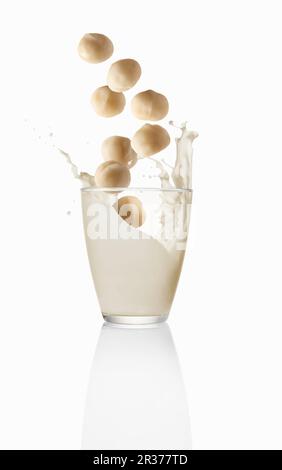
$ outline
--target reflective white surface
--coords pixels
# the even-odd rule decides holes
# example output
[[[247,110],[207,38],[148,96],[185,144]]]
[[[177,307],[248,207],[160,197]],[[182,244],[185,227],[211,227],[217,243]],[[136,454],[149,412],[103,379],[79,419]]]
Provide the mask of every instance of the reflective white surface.
[[[191,449],[191,434],[187,400],[177,354],[169,327],[166,323],[152,326],[132,328],[116,326],[105,323],[102,328],[96,349],[91,370],[85,410],[82,444],[82,449]]]

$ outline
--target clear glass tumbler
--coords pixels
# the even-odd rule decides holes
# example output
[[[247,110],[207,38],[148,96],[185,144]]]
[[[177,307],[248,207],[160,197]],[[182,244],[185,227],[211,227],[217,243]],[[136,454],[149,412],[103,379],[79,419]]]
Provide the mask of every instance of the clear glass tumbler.
[[[143,324],[164,321],[168,317],[179,279],[186,247],[192,198],[192,191],[187,189],[117,188],[94,188],[90,187],[81,189],[83,218],[87,251],[93,279],[102,314],[106,321],[123,324]]]

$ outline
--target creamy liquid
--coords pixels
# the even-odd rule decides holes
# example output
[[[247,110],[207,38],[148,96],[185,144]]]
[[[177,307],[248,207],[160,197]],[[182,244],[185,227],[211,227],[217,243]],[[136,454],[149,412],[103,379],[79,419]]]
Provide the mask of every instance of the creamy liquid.
[[[147,240],[92,240],[86,239],[91,270],[101,310],[104,315],[130,315],[145,316],[164,315],[168,314],[172,303],[180,274],[185,251],[167,250],[156,240],[151,238]]]

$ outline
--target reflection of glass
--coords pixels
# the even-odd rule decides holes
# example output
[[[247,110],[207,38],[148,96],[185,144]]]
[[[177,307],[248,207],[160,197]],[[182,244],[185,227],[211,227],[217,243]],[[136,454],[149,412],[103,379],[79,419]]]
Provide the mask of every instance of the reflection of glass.
[[[165,324],[138,327],[113,326],[105,323],[101,331],[94,358],[90,378],[85,413],[82,445],[83,449],[95,450],[100,449],[180,449],[187,450],[191,449],[191,443],[190,424],[186,396],[177,355],[173,342],[169,326]]]
[[[168,316],[178,283],[186,247],[191,205],[191,191],[179,189],[104,188],[103,190],[95,188],[84,188],[82,192],[82,206],[87,250],[93,278],[102,313],[106,320],[117,323],[139,324],[159,322],[165,320]],[[139,204],[126,207],[122,215],[117,213],[118,201],[120,198],[137,200]],[[133,220],[133,225],[127,222]],[[142,219],[141,226],[137,226]]]

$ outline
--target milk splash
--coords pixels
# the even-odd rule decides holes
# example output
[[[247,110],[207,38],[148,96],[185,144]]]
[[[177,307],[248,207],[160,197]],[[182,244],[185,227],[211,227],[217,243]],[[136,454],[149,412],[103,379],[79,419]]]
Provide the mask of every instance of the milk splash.
[[[198,133],[189,129],[186,122],[185,122],[177,126],[173,120],[168,123],[175,128],[181,130],[181,135],[175,138],[176,146],[176,158],[174,167],[170,167],[171,172],[167,171],[165,167],[169,167],[169,165],[164,161],[151,158],[160,172],[158,176],[161,184],[161,189],[192,189],[192,166],[193,146],[193,142],[196,137],[198,137]]]
[[[137,156],[137,161],[132,161],[129,167],[130,168],[137,163],[138,165],[138,160],[148,160],[153,161],[156,167],[159,171],[158,177],[160,182],[160,189],[192,189],[192,167],[193,145],[194,139],[198,136],[198,132],[188,129],[186,121],[178,126],[173,120],[168,123],[173,127],[181,132],[179,136],[175,138],[176,146],[176,157],[174,166],[170,166],[166,161],[153,157],[147,157]],[[96,187],[94,174],[89,173],[84,171],[80,171],[78,165],[74,163],[71,154],[55,144],[53,131],[49,133],[45,143],[51,142],[51,146],[62,155],[70,167],[74,178],[80,181],[83,188],[88,187]],[[37,137],[42,141],[42,136],[41,135]],[[36,132],[35,127],[32,131]],[[28,119],[24,120],[28,123]],[[146,183],[142,186],[146,187]]]
[[[175,139],[176,141],[176,160],[174,168],[171,176],[176,188],[188,189],[192,189],[192,165],[193,147],[193,143],[194,139],[198,137],[198,132],[188,129],[186,121],[178,127],[181,131],[181,135]],[[170,121],[170,124],[177,127],[173,121]]]
[[[151,157],[150,159],[155,162],[156,167],[160,172],[158,176],[160,180],[161,189],[192,189],[192,167],[193,145],[193,141],[198,135],[198,133],[189,129],[186,122],[182,123],[179,127],[173,120],[168,123],[181,131],[181,135],[175,138],[176,146],[176,158],[175,163],[170,172],[164,167],[170,166],[165,162]],[[55,148],[63,155],[69,165],[70,165],[73,176],[81,181],[83,187],[96,187],[94,175],[87,172],[80,172],[77,165],[73,162],[69,153],[58,147]],[[138,156],[137,159],[143,159],[143,157]]]
[[[158,172],[156,184],[153,189],[158,186],[160,190],[154,198],[155,204],[154,208],[148,198],[152,197],[152,193],[142,193],[146,210],[146,202],[149,202],[145,223],[137,230],[132,227],[128,227],[127,223],[119,219],[119,225],[126,233],[129,228],[142,239],[155,239],[165,248],[167,253],[174,253],[175,249],[181,251],[185,250],[189,225],[191,204],[193,140],[198,136],[197,132],[190,130],[187,126],[186,122],[179,125],[170,120],[170,125],[177,130],[179,135],[175,138],[176,148],[176,157],[172,166],[166,160],[155,157],[136,157],[141,162],[153,162]],[[46,138],[40,138],[41,142],[51,145],[54,150],[61,155],[69,166],[73,177],[80,182],[82,188],[90,188],[89,192],[83,193],[83,199],[87,207],[92,203],[107,207],[115,222],[111,227],[111,231],[117,222],[114,206],[120,196],[121,192],[103,191],[91,191],[91,188],[96,188],[95,175],[85,171],[81,171],[73,159],[72,154],[64,150],[56,141],[55,135],[51,131]],[[141,175],[145,178],[140,187],[151,189],[146,182],[147,175]],[[183,236],[175,238],[174,233],[178,234],[181,230]],[[149,178],[153,169],[147,167]],[[168,230],[172,227],[172,237],[168,235]],[[128,187],[129,194],[132,188]],[[126,195],[127,188],[123,191]]]
[[[159,222],[161,235],[160,240],[164,247],[169,251],[174,248],[174,241],[168,240],[165,234],[167,225],[174,225],[176,232],[181,228],[185,234],[183,241],[177,243],[177,250],[184,250],[186,246],[190,217],[190,213],[192,198],[192,171],[193,141],[198,136],[198,132],[188,129],[186,121],[178,126],[174,121],[170,121],[169,124],[181,131],[180,136],[175,138],[176,146],[176,157],[174,166],[170,168],[170,174],[166,169],[168,163],[154,159],[156,166],[160,171],[159,177],[161,184],[161,189],[165,190],[170,189],[182,189],[191,191],[162,191],[160,194],[160,200],[159,213],[161,214]],[[173,211],[176,208],[182,208],[177,217]],[[168,223],[169,218],[172,220]]]
[[[65,158],[66,162],[70,165],[72,173],[74,177],[75,178],[80,180],[84,188],[90,186],[95,187],[95,177],[87,172],[80,172],[77,165],[73,162],[71,157],[69,153],[58,147],[55,147],[60,154]]]

